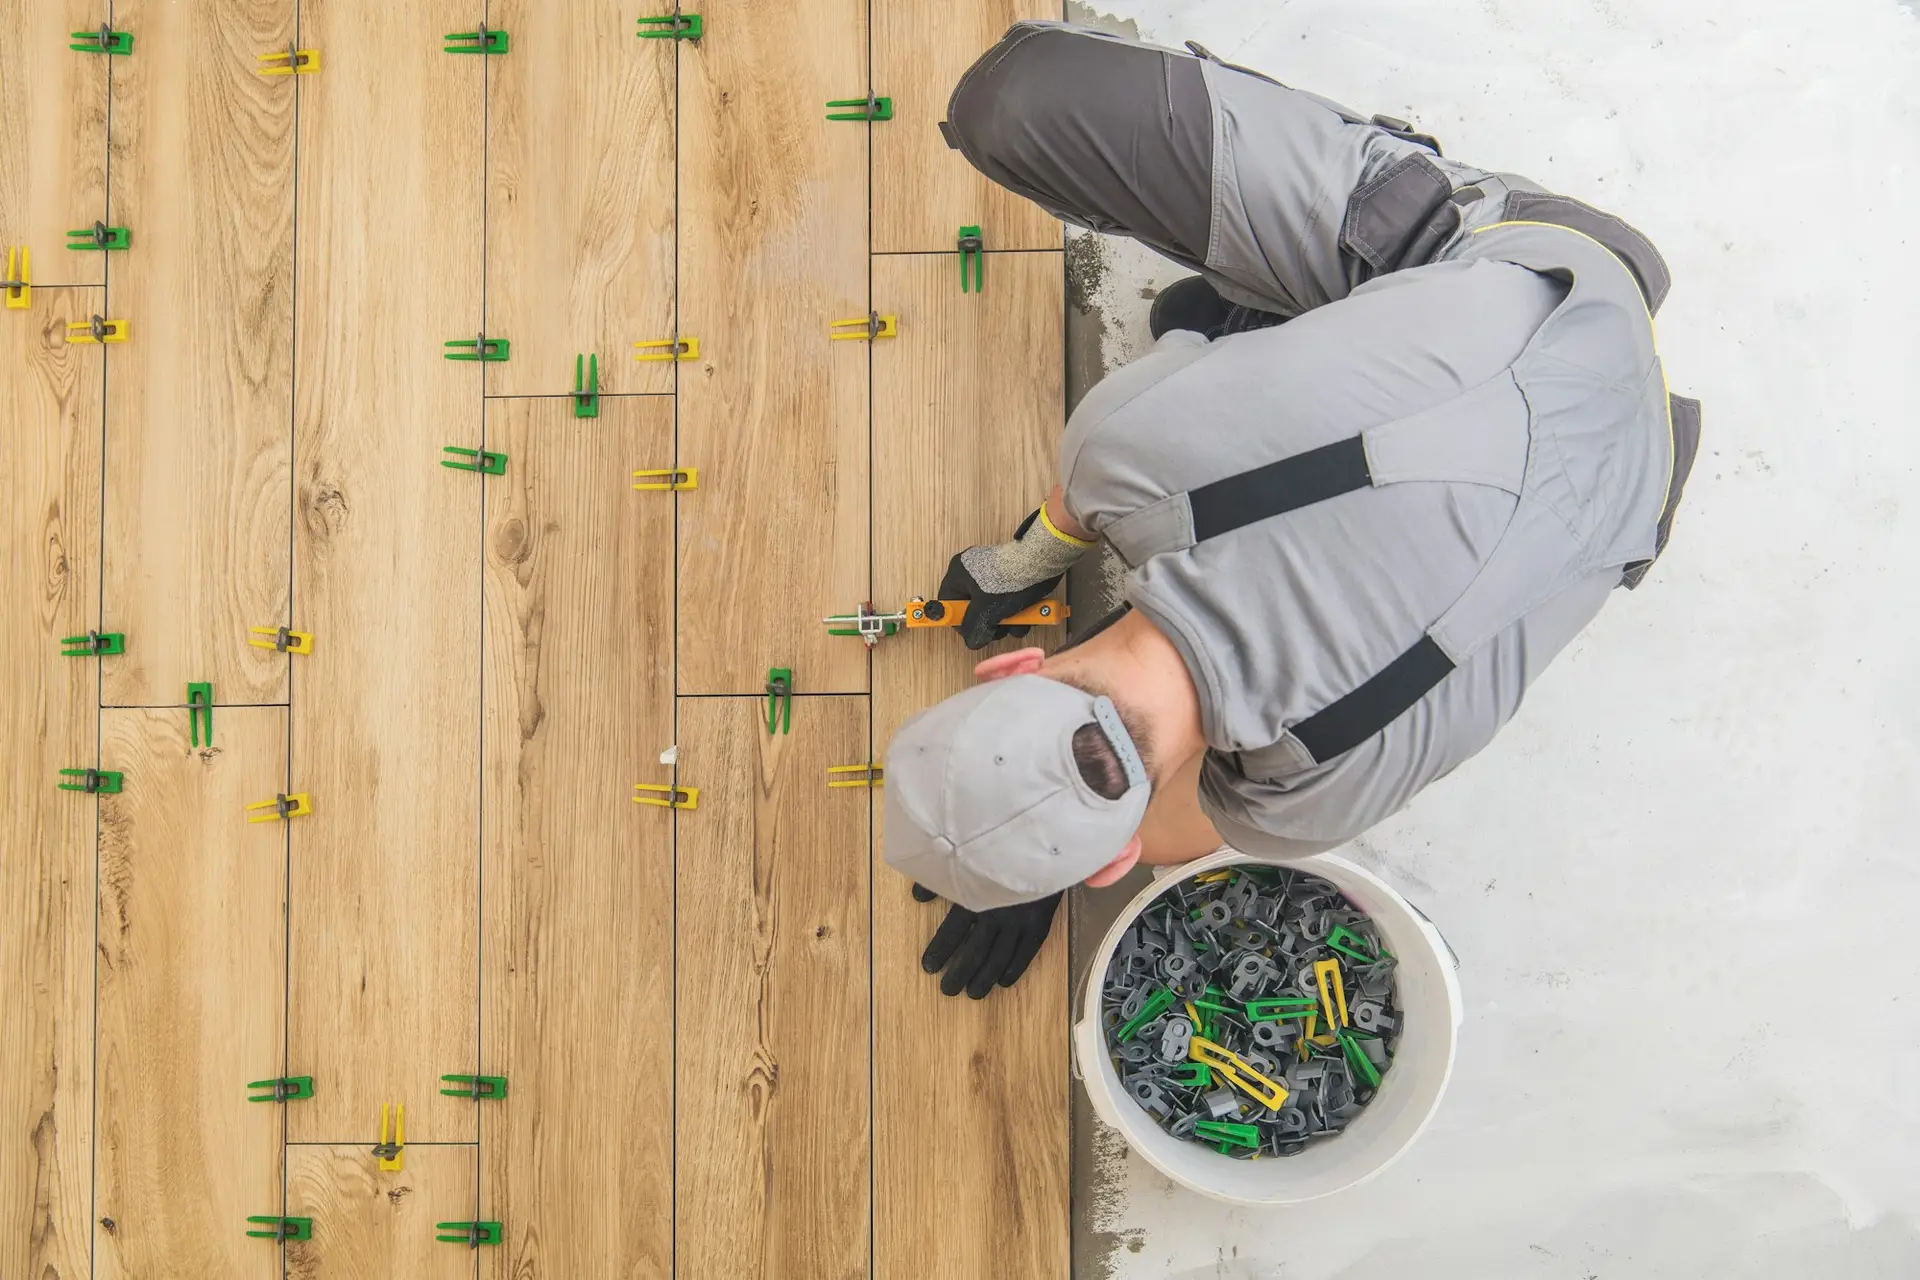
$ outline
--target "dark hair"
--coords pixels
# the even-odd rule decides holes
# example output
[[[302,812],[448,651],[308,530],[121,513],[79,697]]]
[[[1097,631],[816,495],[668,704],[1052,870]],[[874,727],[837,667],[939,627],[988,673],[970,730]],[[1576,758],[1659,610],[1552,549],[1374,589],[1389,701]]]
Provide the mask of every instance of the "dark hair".
[[[1097,722],[1089,722],[1077,728],[1072,737],[1072,753],[1082,779],[1095,793],[1109,800],[1117,800],[1128,791],[1128,783],[1123,765],[1113,745]]]

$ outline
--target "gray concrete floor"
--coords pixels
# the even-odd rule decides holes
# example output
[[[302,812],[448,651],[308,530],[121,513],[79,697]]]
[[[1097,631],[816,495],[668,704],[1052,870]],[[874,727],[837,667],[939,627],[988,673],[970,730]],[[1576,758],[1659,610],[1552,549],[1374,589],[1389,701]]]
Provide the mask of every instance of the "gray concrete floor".
[[[1072,1255],[1074,1280],[1104,1280],[1112,1274],[1111,1258],[1126,1242],[1098,1224],[1120,1193],[1111,1134],[1095,1120],[1087,1095],[1076,1081],[1072,1090]],[[1101,355],[1106,322],[1094,297],[1107,266],[1110,242],[1099,236],[1074,234],[1068,240],[1067,387],[1069,411],[1106,372]],[[1102,890],[1075,889],[1069,893],[1069,1013],[1077,1021],[1092,952],[1119,911],[1152,876],[1148,868],[1138,867],[1119,883]],[[1106,544],[1100,545],[1097,562],[1070,574],[1067,593],[1071,610],[1070,637],[1095,624],[1120,603],[1121,567]]]
[[[1075,1094],[1074,1275],[1089,1280],[1782,1280],[1812,1274],[1891,1280],[1920,1277],[1920,999],[1920,950],[1905,943],[1920,905],[1913,795],[1920,793],[1919,508],[1909,489],[1920,469],[1919,246],[1912,220],[1920,201],[1920,23],[1911,0],[1579,0],[1101,0],[1165,46],[1187,40],[1343,103],[1418,120],[1461,158],[1514,171],[1629,218],[1660,245],[1675,279],[1657,334],[1673,389],[1706,402],[1706,433],[1669,550],[1641,590],[1617,596],[1528,691],[1526,706],[1483,753],[1344,850],[1425,908],[1458,952],[1465,1013],[1452,1082],[1434,1123],[1397,1164],[1366,1185],[1299,1209],[1258,1211],[1185,1192],[1116,1145]],[[1076,394],[1143,350],[1146,299],[1181,273],[1124,242],[1070,239],[1069,370]],[[1074,1004],[1088,949],[1131,895],[1124,885],[1073,900]],[[1096,567],[1070,587],[1077,617],[1097,621],[1108,582]]]
[[[1117,1137],[1096,1120],[1084,1089],[1076,1081],[1072,1089],[1072,1280],[1109,1280],[1115,1256],[1128,1242],[1102,1225],[1113,1218],[1125,1191],[1118,1170],[1125,1151],[1116,1148]],[[1067,242],[1067,392],[1069,413],[1107,371],[1102,349],[1108,326],[1099,300],[1116,244],[1104,237],[1070,231]],[[1077,888],[1069,893],[1069,1015],[1077,1021],[1093,949],[1125,905],[1151,877],[1150,869],[1138,867],[1120,882],[1101,891]],[[1069,635],[1095,624],[1120,603],[1122,567],[1105,544],[1100,545],[1097,562],[1070,575],[1067,591],[1073,619]],[[1071,21],[1136,37],[1133,24],[1112,19],[1078,3],[1068,3],[1066,17]],[[1143,314],[1150,298],[1138,300]]]

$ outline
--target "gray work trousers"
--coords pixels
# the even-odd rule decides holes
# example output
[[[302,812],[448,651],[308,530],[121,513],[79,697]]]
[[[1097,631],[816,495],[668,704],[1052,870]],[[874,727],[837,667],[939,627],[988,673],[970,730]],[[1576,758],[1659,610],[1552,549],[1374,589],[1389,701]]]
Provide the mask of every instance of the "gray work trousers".
[[[1336,299],[1379,271],[1411,265],[1410,250],[1429,260],[1443,237],[1412,243],[1453,191],[1486,175],[1440,159],[1431,143],[1398,122],[1374,123],[1319,97],[1198,54],[1168,50],[1061,23],[1019,22],[963,74],[949,102],[946,137],[983,174],[1077,226],[1132,237],[1206,276],[1229,302],[1289,316]],[[1446,232],[1458,230],[1458,215],[1443,219]],[[1370,195],[1366,208],[1351,208],[1357,195]]]
[[[1467,232],[1507,218],[1550,222],[1576,229],[1608,246],[1635,273],[1651,311],[1657,312],[1671,283],[1665,264],[1647,238],[1617,218],[1511,174],[1483,171],[1441,157],[1433,139],[1387,117],[1364,118],[1343,106],[1195,50],[1181,53],[1064,23],[1018,22],[962,75],[949,101],[945,137],[983,174],[1077,226],[1132,237],[1204,275],[1224,298],[1243,307],[1290,317],[1340,298],[1376,275],[1436,261]]]

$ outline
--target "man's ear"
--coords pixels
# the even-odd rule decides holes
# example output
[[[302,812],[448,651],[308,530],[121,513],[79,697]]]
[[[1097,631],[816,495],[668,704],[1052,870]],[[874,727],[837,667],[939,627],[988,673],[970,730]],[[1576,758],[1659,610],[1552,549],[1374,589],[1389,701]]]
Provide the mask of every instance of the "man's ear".
[[[973,670],[977,680],[986,681],[1039,672],[1045,657],[1045,651],[1037,647],[1028,647],[995,656],[979,662]]]
[[[1127,874],[1139,860],[1142,849],[1142,840],[1137,834],[1123,850],[1119,856],[1084,881],[1087,886],[1095,888],[1105,887],[1116,882]]]

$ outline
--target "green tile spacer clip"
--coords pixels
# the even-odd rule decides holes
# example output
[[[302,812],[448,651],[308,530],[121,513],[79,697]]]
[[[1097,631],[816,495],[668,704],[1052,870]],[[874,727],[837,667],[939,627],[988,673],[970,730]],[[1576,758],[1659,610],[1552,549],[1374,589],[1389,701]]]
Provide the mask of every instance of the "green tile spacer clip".
[[[123,773],[118,771],[97,770],[89,768],[60,769],[60,776],[80,778],[80,783],[58,783],[58,789],[93,794],[120,794],[123,789]]]
[[[1196,1137],[1204,1141],[1220,1143],[1222,1152],[1228,1145],[1255,1148],[1261,1145],[1257,1128],[1254,1124],[1226,1122],[1207,1120],[1196,1123],[1193,1130]]]
[[[441,466],[449,468],[498,476],[504,474],[508,458],[506,454],[449,446],[445,446],[442,452],[474,460],[470,462],[441,459]]]
[[[1350,931],[1344,926],[1335,926],[1329,933],[1325,943],[1328,947],[1338,953],[1363,964],[1372,964],[1392,957],[1383,951],[1377,955],[1365,949],[1365,940]]]
[[[969,292],[968,266],[970,260],[973,266],[973,286],[971,292],[978,293],[983,292],[984,243],[979,226],[961,226],[958,233],[958,247],[962,288],[963,295]]]
[[[103,633],[90,630],[83,635],[61,638],[62,656],[79,657],[118,655],[125,653],[125,638],[123,633]]]
[[[311,1076],[276,1078],[249,1082],[246,1087],[250,1091],[247,1101],[254,1103],[279,1102],[307,1099],[314,1097],[313,1080]],[[252,1091],[264,1090],[267,1092],[257,1094]]]
[[[853,628],[829,628],[826,634],[834,636],[859,636],[863,637],[871,633]],[[898,634],[900,628],[898,623],[889,621],[884,624],[881,634],[888,637]]]
[[[1179,1065],[1169,1071],[1166,1078],[1169,1083],[1186,1088],[1209,1088],[1212,1084],[1212,1068],[1204,1063],[1190,1061]]]
[[[1360,1046],[1357,1034],[1345,1028],[1336,1031],[1336,1036],[1350,1065],[1369,1087],[1377,1088],[1381,1081],[1381,1074]]]
[[[1249,1021],[1280,1021],[1313,1016],[1319,1012],[1319,1002],[1314,997],[1300,996],[1250,1000],[1245,1003],[1245,1015]]]
[[[508,1090],[507,1078],[503,1076],[491,1076],[451,1074],[440,1077],[441,1081],[455,1084],[455,1088],[444,1088],[439,1091],[443,1096],[470,1098],[476,1100],[492,1100],[506,1097]]]
[[[891,97],[876,97],[870,92],[864,99],[833,100],[826,103],[827,108],[860,108],[856,111],[830,112],[826,118],[830,121],[882,121],[894,118]]]
[[[72,251],[108,251],[127,250],[130,245],[130,229],[122,227],[108,227],[103,223],[96,220],[91,227],[67,231],[68,241],[65,247]]]
[[[191,746],[196,747],[212,747],[213,699],[211,682],[190,682],[187,686],[187,699],[189,711]],[[201,741],[203,724],[205,742]]]
[[[827,616],[822,620],[828,627],[827,634],[835,636],[858,636],[870,648],[882,639],[899,633],[905,621],[906,613],[890,614],[878,614],[870,602],[863,602],[858,611],[853,614]],[[849,623],[853,626],[835,625]]]
[[[247,1230],[246,1236],[279,1240],[296,1240],[303,1241],[311,1239],[312,1229],[312,1218],[305,1217],[249,1216],[246,1220],[249,1224],[258,1224],[271,1228],[266,1230]]]
[[[491,55],[508,53],[509,49],[509,34],[503,30],[491,30],[482,25],[474,32],[463,32],[449,33],[444,37],[447,42],[443,49],[446,53]]]
[[[644,16],[637,19],[640,29],[637,33],[640,39],[667,39],[700,40],[704,31],[702,15],[698,14],[677,15]]]
[[[437,1234],[436,1239],[442,1242],[467,1244],[471,1248],[477,1248],[483,1245],[497,1245],[501,1243],[502,1233],[502,1223],[495,1221],[480,1221],[476,1222],[436,1222],[436,1229],[444,1234]]]
[[[597,353],[589,355],[576,355],[575,384],[572,400],[574,417],[584,419],[597,418],[599,414],[599,394],[597,364]]]
[[[790,733],[791,713],[791,701],[793,689],[792,671],[788,668],[769,668],[765,690],[767,697],[767,728],[770,736],[776,733]]]
[[[70,32],[70,49],[77,51],[115,55],[130,55],[133,48],[133,35],[129,32],[114,30],[110,24],[103,23],[96,31]]]
[[[482,332],[473,340],[453,340],[443,343],[445,359],[455,361],[507,362],[510,357],[510,340],[502,338],[489,338]]]
[[[1123,1043],[1131,1039],[1141,1027],[1169,1009],[1175,1003],[1175,993],[1170,989],[1163,986],[1147,999],[1137,1014],[1121,1026],[1116,1034],[1116,1041]]]

